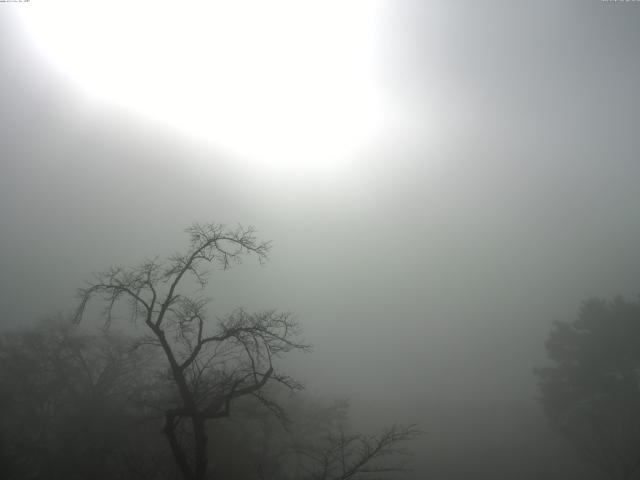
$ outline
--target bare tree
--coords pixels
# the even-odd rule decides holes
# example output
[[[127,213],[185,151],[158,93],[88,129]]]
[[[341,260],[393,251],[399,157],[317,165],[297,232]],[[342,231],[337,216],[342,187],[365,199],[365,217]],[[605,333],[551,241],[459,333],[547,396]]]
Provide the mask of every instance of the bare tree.
[[[412,440],[423,433],[416,425],[405,427],[394,425],[375,435],[355,434],[347,434],[342,430],[337,434],[331,434],[325,440],[323,447],[314,446],[299,449],[298,454],[306,458],[302,468],[304,472],[302,477],[314,480],[378,479],[391,474],[406,471],[405,463],[398,462],[398,457],[408,455],[408,451],[402,445]],[[395,460],[391,463],[387,460],[391,457]]]
[[[286,411],[288,421],[280,422],[272,416],[266,414],[253,399],[248,398],[238,404],[235,418],[226,419],[212,435],[225,439],[225,450],[217,450],[216,455],[221,461],[215,466],[236,479],[269,480],[370,480],[395,477],[409,470],[407,444],[423,433],[416,425],[387,427],[375,434],[349,433],[348,402],[344,400],[326,404],[318,399],[302,395],[278,396],[278,392],[271,392]],[[287,393],[275,384],[274,389]]]
[[[190,245],[185,253],[175,254],[162,261],[156,258],[134,267],[111,269],[96,276],[94,281],[79,292],[80,301],[75,320],[80,321],[89,300],[96,295],[106,301],[104,326],[108,328],[122,304],[129,310],[131,322],[143,324],[147,334],[141,342],[156,345],[161,349],[168,364],[168,374],[176,392],[177,402],[165,410],[164,431],[176,463],[185,480],[202,480],[206,478],[208,466],[208,439],[206,425],[208,421],[229,416],[235,399],[253,395],[267,407],[278,412],[278,406],[263,395],[262,389],[269,382],[278,382],[291,389],[300,388],[300,384],[290,378],[275,372],[274,359],[290,351],[308,351],[311,347],[300,339],[299,324],[290,314],[271,311],[252,313],[239,309],[224,317],[211,320],[206,310],[208,299],[197,294],[208,283],[208,267],[216,266],[225,271],[248,255],[255,255],[262,263],[267,257],[271,244],[258,241],[252,228],[230,229],[218,224],[195,224],[186,230],[190,237]]]

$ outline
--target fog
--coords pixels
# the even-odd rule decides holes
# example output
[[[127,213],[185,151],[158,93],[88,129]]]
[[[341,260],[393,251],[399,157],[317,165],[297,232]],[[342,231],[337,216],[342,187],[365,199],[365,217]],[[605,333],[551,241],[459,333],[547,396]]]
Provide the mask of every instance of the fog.
[[[23,25],[17,10],[39,8],[38,2],[0,4],[0,321],[6,329],[29,326],[57,312],[70,313],[76,305],[75,291],[97,271],[179,251],[188,244],[183,230],[195,221],[255,226],[261,239],[274,241],[269,261],[263,266],[250,259],[228,272],[214,272],[208,292],[213,299],[210,310],[221,315],[239,306],[251,309],[272,308],[295,313],[314,348],[312,354],[294,354],[282,367],[319,399],[350,398],[352,422],[365,431],[396,422],[418,424],[426,433],[412,444],[414,478],[602,478],[550,429],[541,409],[534,368],[548,364],[544,343],[555,320],[573,321],[581,302],[590,297],[635,299],[640,289],[640,171],[639,152],[640,4],[633,2],[447,2],[404,0],[384,3],[378,13],[373,82],[392,108],[382,130],[342,158],[335,169],[305,167],[305,149],[293,150],[300,158],[272,169],[258,158],[214,144],[113,101],[97,99],[82,92],[48,57]],[[307,147],[310,158],[332,150],[315,131]],[[267,122],[271,111],[256,111]]]

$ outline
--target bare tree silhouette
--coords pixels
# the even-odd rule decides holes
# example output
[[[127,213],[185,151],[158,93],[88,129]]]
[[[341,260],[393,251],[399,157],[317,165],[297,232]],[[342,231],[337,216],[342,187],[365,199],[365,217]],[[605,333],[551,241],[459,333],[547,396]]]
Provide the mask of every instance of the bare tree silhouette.
[[[297,381],[276,371],[274,359],[292,351],[310,351],[310,345],[301,340],[299,324],[291,314],[268,311],[252,313],[239,309],[222,318],[210,319],[206,310],[208,299],[198,295],[195,286],[206,287],[208,279],[207,267],[215,266],[225,271],[248,255],[255,255],[261,262],[267,259],[270,243],[257,241],[253,227],[230,229],[218,224],[195,224],[186,230],[190,236],[190,244],[186,252],[173,255],[163,261],[156,258],[128,268],[116,267],[95,276],[95,281],[79,291],[80,303],[75,316],[79,322],[90,299],[96,295],[106,301],[105,327],[109,327],[114,318],[114,312],[123,302],[129,311],[131,321],[143,324],[148,332],[140,343],[154,344],[161,348],[168,365],[169,376],[176,391],[177,403],[166,409],[164,431],[175,460],[185,480],[202,480],[206,478],[208,466],[208,439],[206,425],[208,421],[229,416],[235,399],[252,395],[278,414],[278,405],[266,397],[261,389],[269,382],[278,382],[291,389],[302,388]]]

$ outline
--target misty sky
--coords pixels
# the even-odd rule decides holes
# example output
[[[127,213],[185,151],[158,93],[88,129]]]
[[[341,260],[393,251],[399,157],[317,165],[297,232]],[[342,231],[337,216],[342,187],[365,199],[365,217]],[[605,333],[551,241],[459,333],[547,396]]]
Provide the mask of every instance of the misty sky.
[[[212,295],[220,314],[237,306],[295,311],[316,351],[290,367],[315,393],[348,397],[380,414],[383,421],[430,421],[417,414],[422,406],[473,402],[484,405],[535,402],[533,367],[545,362],[543,344],[552,320],[572,319],[580,301],[590,296],[637,295],[640,291],[640,91],[640,4],[596,1],[450,2],[399,0],[386,2],[378,13],[369,81],[393,109],[382,130],[339,161],[344,163],[329,171],[305,166],[305,150],[294,150],[300,158],[282,167],[248,160],[239,153],[213,146],[115,102],[87,99],[34,43],[14,12],[21,8],[39,8],[36,0],[28,4],[0,4],[0,304],[3,326],[17,326],[73,307],[75,289],[95,271],[155,255],[169,254],[186,244],[182,229],[194,221],[255,225],[263,238],[275,241],[271,259],[264,269],[249,262],[232,272],[214,275]],[[330,152],[318,124],[305,148],[317,163],[317,152]],[[322,62],[322,38],[316,51],[303,60],[306,65]],[[255,112],[267,124],[278,102],[268,108]],[[330,107],[336,123],[341,121],[340,101]],[[264,72],[277,86],[279,73],[258,65]],[[259,74],[247,86],[265,92]]]

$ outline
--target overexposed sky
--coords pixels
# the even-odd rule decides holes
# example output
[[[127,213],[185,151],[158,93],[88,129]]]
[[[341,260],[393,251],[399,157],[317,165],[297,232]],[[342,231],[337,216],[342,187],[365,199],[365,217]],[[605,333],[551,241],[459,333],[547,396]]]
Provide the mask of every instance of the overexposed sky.
[[[83,95],[103,108],[113,106],[137,114],[141,120],[155,121],[204,146],[215,147],[241,158],[249,169],[257,169],[260,175],[302,177],[308,182],[312,176],[337,174],[347,166],[348,160],[370,142],[391,129],[395,120],[391,99],[385,98],[378,47],[383,42],[386,5],[382,1],[318,2],[275,1],[193,2],[183,8],[170,1],[110,2],[89,2],[65,0],[54,3],[25,5],[17,13],[30,39],[54,70]]]

